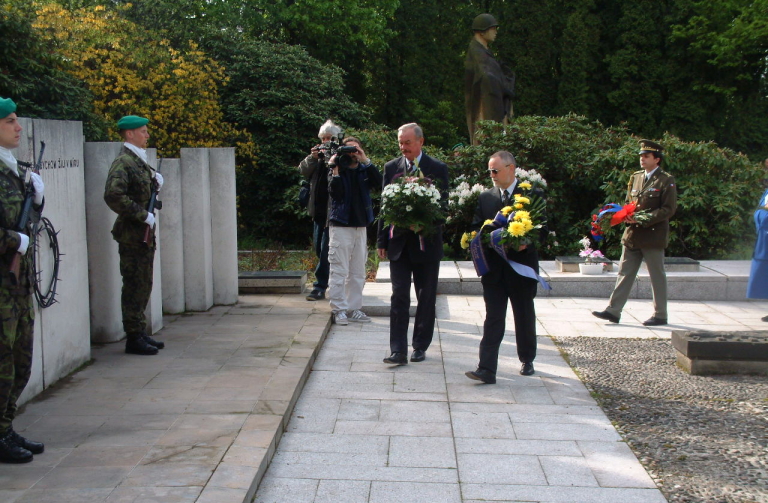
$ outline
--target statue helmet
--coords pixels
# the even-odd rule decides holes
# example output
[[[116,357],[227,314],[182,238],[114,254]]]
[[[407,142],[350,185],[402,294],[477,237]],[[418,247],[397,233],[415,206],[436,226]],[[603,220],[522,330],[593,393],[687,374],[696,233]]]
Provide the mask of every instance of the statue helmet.
[[[485,31],[493,27],[499,26],[496,20],[492,15],[487,13],[479,14],[473,21],[472,26],[472,31]]]

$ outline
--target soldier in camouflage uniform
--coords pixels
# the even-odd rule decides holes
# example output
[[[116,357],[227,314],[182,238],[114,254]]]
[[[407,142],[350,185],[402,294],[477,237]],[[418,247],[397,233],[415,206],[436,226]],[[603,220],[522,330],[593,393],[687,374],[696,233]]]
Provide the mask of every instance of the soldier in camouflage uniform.
[[[121,302],[123,325],[126,335],[126,354],[153,355],[164,347],[164,343],[154,339],[147,334],[145,311],[151,294],[153,282],[153,263],[156,246],[155,237],[155,215],[147,211],[152,190],[159,190],[163,183],[161,175],[153,170],[147,163],[146,150],[149,134],[147,130],[148,119],[135,116],[124,116],[117,123],[120,134],[125,142],[118,157],[112,162],[106,182],[104,199],[108,206],[118,215],[112,230],[113,238],[118,242],[120,261],[120,270],[123,280]],[[149,226],[149,244],[143,243],[145,232]]]
[[[10,150],[19,146],[21,129],[17,120],[15,103],[9,99],[0,99],[0,183],[0,418],[0,462],[21,463],[32,461],[33,455],[44,452],[44,444],[25,439],[13,430],[12,423],[17,411],[16,402],[30,378],[32,362],[34,313],[32,297],[33,282],[32,249],[30,242],[32,217],[24,230],[16,230],[25,197],[25,173],[18,164]],[[38,174],[30,173],[35,192],[32,210],[37,218],[42,210],[44,185]],[[12,261],[20,254],[18,277],[10,273]]]

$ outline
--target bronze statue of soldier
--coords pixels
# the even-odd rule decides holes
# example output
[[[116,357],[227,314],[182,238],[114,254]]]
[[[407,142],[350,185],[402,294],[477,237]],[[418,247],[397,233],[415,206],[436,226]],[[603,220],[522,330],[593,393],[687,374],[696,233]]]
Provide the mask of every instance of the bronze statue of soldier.
[[[515,78],[514,73],[505,70],[487,46],[496,39],[498,23],[492,14],[479,14],[474,20],[472,26],[474,35],[469,45],[465,61],[465,103],[467,123],[471,144],[477,144],[475,137],[476,122],[480,120],[489,120],[506,123],[512,115],[512,100],[514,96]]]

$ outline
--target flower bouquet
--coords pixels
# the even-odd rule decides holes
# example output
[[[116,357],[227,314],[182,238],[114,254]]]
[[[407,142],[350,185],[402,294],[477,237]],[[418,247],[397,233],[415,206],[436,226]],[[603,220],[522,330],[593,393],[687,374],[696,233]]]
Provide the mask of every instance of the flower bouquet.
[[[531,232],[542,228],[545,223],[545,204],[542,198],[531,192],[532,187],[530,182],[520,182],[519,187],[523,190],[523,194],[514,194],[514,202],[509,206],[502,208],[493,219],[489,219],[484,222],[480,232],[480,238],[485,245],[502,244],[506,250],[517,251],[520,246],[532,243]],[[477,233],[465,233],[462,237],[462,247],[476,238]]]
[[[441,194],[429,178],[423,176],[397,176],[383,190],[380,217],[393,231],[395,227],[412,230],[420,235],[429,236],[437,230],[435,223],[443,219],[444,215],[440,202]]]
[[[592,215],[591,234],[596,241],[603,240],[603,234],[612,227],[621,223],[628,217],[632,217],[638,223],[642,224],[646,222],[650,219],[650,213],[645,210],[637,210],[635,201],[622,206],[615,203],[606,204],[600,211]]]
[[[514,194],[514,202],[509,206],[502,208],[493,219],[489,219],[484,222],[479,232],[465,233],[462,239],[462,245],[470,248],[474,265],[478,276],[483,276],[491,270],[485,255],[487,248],[498,254],[518,274],[538,281],[544,289],[551,289],[548,283],[531,267],[512,260],[508,257],[508,252],[517,252],[522,245],[532,244],[533,240],[533,231],[542,229],[546,221],[544,200],[539,196],[531,192],[531,182],[522,182],[517,185],[523,190],[524,194]]]

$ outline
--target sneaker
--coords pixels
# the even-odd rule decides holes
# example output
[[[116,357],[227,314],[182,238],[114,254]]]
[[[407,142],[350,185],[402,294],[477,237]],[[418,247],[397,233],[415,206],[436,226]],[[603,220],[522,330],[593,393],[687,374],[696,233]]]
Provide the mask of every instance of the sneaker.
[[[360,310],[354,310],[348,317],[349,321],[365,323],[371,322],[371,318],[364,313]]]
[[[348,325],[348,320],[347,315],[345,311],[339,311],[335,313],[334,312],[333,319],[334,323],[338,325]]]
[[[306,300],[311,301],[316,301],[325,299],[325,295],[324,291],[318,290],[314,290],[306,296]]]

